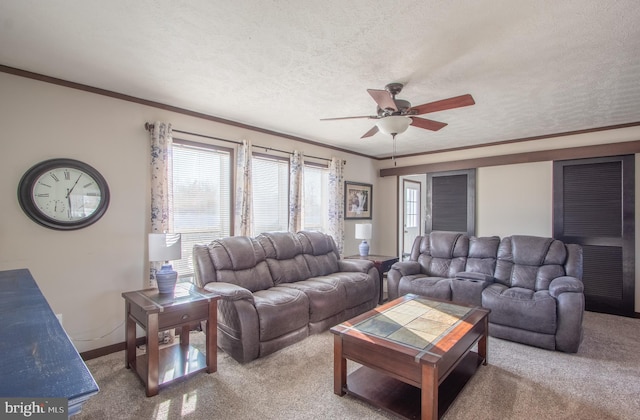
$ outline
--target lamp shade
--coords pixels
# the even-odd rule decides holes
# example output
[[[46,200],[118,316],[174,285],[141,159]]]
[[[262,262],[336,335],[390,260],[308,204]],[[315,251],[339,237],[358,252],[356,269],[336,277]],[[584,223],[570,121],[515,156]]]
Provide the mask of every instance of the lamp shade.
[[[149,261],[169,261],[181,259],[181,234],[155,233],[151,233],[149,236]]]
[[[371,239],[372,235],[372,224],[368,223],[366,224],[356,224],[355,227],[355,238],[358,239]]]
[[[392,115],[379,119],[376,124],[379,130],[383,133],[389,135],[402,133],[406,131],[412,121],[409,117],[397,115]]]

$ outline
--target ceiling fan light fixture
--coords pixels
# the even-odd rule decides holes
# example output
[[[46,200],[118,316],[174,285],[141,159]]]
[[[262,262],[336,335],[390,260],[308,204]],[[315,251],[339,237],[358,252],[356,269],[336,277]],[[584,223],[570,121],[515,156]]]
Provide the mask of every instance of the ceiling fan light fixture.
[[[376,124],[379,130],[383,133],[388,135],[392,135],[404,133],[412,122],[410,118],[405,116],[396,115],[392,115],[379,119]]]

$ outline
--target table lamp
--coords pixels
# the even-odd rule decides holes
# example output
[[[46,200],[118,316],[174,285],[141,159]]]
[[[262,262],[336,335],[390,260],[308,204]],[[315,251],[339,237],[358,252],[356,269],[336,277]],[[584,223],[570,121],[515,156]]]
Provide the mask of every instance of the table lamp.
[[[154,274],[157,282],[159,293],[164,294],[173,294],[177,280],[178,273],[175,271],[169,261],[181,259],[181,234],[157,233],[151,233],[149,236],[149,260],[153,262],[163,262],[161,269]]]
[[[367,239],[371,239],[372,235],[372,224],[369,223],[365,224],[355,224],[355,235],[356,239],[363,239],[359,246],[359,250],[360,256],[368,256],[370,248],[368,242],[367,244]]]

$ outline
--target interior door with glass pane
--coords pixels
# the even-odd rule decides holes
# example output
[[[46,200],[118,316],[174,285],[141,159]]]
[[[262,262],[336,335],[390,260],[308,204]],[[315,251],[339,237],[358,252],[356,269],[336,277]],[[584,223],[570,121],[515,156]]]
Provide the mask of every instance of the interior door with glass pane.
[[[403,239],[403,244],[402,255],[403,259],[409,256],[411,251],[412,246],[415,239],[420,233],[421,219],[421,183],[407,180],[403,180]]]

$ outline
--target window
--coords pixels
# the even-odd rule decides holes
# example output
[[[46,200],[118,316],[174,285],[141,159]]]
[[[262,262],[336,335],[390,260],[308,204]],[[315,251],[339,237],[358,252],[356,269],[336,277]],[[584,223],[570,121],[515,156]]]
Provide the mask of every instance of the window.
[[[304,199],[303,206],[304,210],[303,225],[303,229],[315,231],[328,232],[328,188],[329,172],[327,166],[322,166],[310,164],[304,164]]]
[[[405,228],[414,228],[418,227],[418,216],[419,201],[418,203],[419,195],[419,190],[415,188],[406,188],[405,195]]]
[[[254,154],[252,160],[252,183],[253,203],[254,235],[269,231],[288,231],[288,225],[289,168],[289,160],[285,158],[280,158],[258,154]]]
[[[182,234],[182,259],[172,263],[181,277],[192,276],[194,271],[192,257],[193,245],[197,243],[208,243],[217,238],[231,235],[231,205],[232,149],[211,146],[174,139],[172,152],[173,178],[172,193],[173,231]]]

